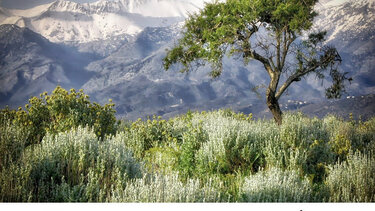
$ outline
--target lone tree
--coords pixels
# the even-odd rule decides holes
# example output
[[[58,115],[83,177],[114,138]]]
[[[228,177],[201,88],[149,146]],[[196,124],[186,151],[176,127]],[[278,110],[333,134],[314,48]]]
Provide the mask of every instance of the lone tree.
[[[278,102],[281,96],[291,84],[310,74],[315,74],[320,79],[330,76],[332,84],[326,91],[326,97],[331,98],[340,98],[344,89],[345,73],[340,72],[337,68],[341,61],[340,56],[334,46],[324,46],[326,32],[311,32],[313,18],[318,15],[314,10],[314,6],[319,0],[228,0],[224,2],[207,3],[200,13],[192,14],[185,23],[183,36],[175,47],[169,51],[164,59],[164,66],[167,71],[175,63],[182,64],[181,72],[186,72],[207,63],[211,64],[210,76],[214,78],[221,76],[223,58],[227,56],[240,55],[246,65],[251,59],[262,63],[271,80],[266,90],[266,104],[272,113],[277,124],[282,125],[282,113]]]

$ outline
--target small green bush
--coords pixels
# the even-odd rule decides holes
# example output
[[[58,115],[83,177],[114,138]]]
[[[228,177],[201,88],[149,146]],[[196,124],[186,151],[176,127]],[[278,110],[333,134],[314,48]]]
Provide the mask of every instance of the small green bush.
[[[251,116],[247,117],[241,114],[235,115],[229,109],[208,113],[203,116],[198,113],[194,114],[193,122],[201,122],[203,130],[207,132],[207,137],[202,143],[197,153],[196,160],[197,158],[198,171],[202,174],[232,174],[241,171],[247,171],[251,172],[256,171],[259,167],[263,165],[263,155],[261,150],[262,140],[256,138],[257,132],[252,130],[254,122],[252,120]]]
[[[127,125],[121,133],[123,134],[126,146],[132,150],[138,159],[143,159],[145,155],[146,151],[154,147],[158,147],[163,145],[168,146],[168,143],[174,143],[182,141],[182,131],[175,128],[173,120],[166,121],[160,117],[153,116],[151,119],[149,117],[146,121],[142,121],[142,119],[139,119]]]
[[[182,136],[181,153],[179,158],[178,169],[183,178],[187,178],[192,176],[197,173],[196,170],[197,161],[196,160],[196,156],[197,152],[201,146],[201,144],[204,142],[208,139],[207,135],[203,129],[201,124],[195,125],[195,126],[190,123],[188,123],[188,131],[184,132]]]
[[[144,159],[146,167],[152,172],[164,173],[168,173],[167,174],[172,172],[177,171],[178,167],[179,159],[181,153],[179,150],[172,147],[153,147],[145,152],[145,156]]]
[[[334,163],[335,159],[335,153],[333,152],[332,151],[331,147],[326,141],[322,140],[315,140],[308,148],[306,160],[304,167],[304,172],[308,175],[309,175],[313,182],[316,183],[320,183],[323,181],[327,174],[327,166],[330,164]]]

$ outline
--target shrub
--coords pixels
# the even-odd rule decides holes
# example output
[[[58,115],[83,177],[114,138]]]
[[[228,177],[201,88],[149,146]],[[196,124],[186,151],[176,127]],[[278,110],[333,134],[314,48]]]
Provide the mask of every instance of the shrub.
[[[182,139],[181,131],[175,131],[174,124],[173,120],[167,121],[160,117],[153,116],[150,120],[150,118],[143,122],[142,119],[138,119],[124,128],[124,131],[121,132],[124,138],[126,146],[132,150],[137,158],[142,160],[145,155],[145,152],[154,147],[158,147],[172,142],[174,143]]]
[[[172,147],[165,146],[163,147],[154,147],[146,151],[145,154],[144,160],[146,166],[150,172],[160,173],[167,174],[178,170],[178,165],[179,159],[181,152]]]
[[[191,112],[166,120],[155,116],[144,121],[124,122],[120,132],[114,133],[119,126],[115,123],[112,105],[103,106],[89,102],[82,92],[77,93],[73,90],[69,92],[59,89],[50,96],[43,94],[41,98],[33,98],[25,110],[14,111],[7,108],[0,111],[0,201],[37,201],[154,202],[192,202],[285,201],[292,202],[315,201],[374,201],[374,174],[375,118],[365,122],[357,121],[347,122],[333,116],[328,116],[323,119],[309,118],[300,113],[295,114],[285,113],[283,125],[277,126],[273,120],[253,120],[250,115],[238,114],[228,109],[208,112]],[[88,125],[84,129],[81,125]],[[355,154],[350,152],[357,150]]]
[[[142,178],[132,180],[126,184],[124,189],[117,189],[113,190],[113,196],[111,201],[116,202],[219,202],[229,200],[221,197],[220,190],[222,187],[222,183],[215,179],[210,179],[207,183],[203,184],[197,179],[188,179],[185,184],[181,181],[178,174],[166,175],[155,174],[153,175],[146,175]]]
[[[207,137],[197,152],[196,160],[199,166],[198,170],[202,174],[208,173],[213,174],[219,173],[222,174],[231,174],[241,170],[256,171],[263,163],[261,145],[262,140],[256,138],[256,132],[252,131],[254,125],[251,118],[233,115],[229,110],[221,110],[216,112],[211,112],[203,117],[197,114],[193,121],[200,121],[202,125],[203,129],[207,133]]]
[[[26,125],[29,131],[29,136],[27,139],[27,145],[38,143],[42,140],[46,133],[56,134],[59,132],[67,131],[78,126],[87,126],[93,128],[97,137],[103,140],[106,135],[114,135],[116,132],[116,122],[114,106],[112,103],[102,106],[96,103],[91,103],[88,96],[83,93],[83,89],[77,92],[73,89],[69,92],[59,86],[57,86],[50,96],[45,92],[40,95],[40,98],[34,97],[29,100],[29,104],[25,104],[25,111],[21,108],[16,112],[5,109],[1,113],[8,113],[6,118],[11,119],[14,125],[20,127]]]
[[[353,137],[356,148],[357,149],[367,153],[367,152],[371,152],[375,153],[375,117],[373,117],[367,121],[363,122],[359,122],[356,128],[356,131],[354,136]]]
[[[332,151],[331,147],[327,141],[321,140],[316,140],[308,147],[306,161],[304,164],[304,172],[309,175],[313,182],[316,183],[321,183],[325,178],[327,174],[327,165],[334,163],[336,159],[335,155]]]
[[[29,134],[27,127],[23,126],[16,126],[12,124],[12,120],[7,116],[9,111],[4,110],[0,112],[0,122],[1,120],[0,127],[0,171],[13,163],[16,163],[21,156],[23,152],[26,145],[26,141]]]
[[[196,124],[188,123],[187,125],[187,129],[182,135],[181,151],[178,164],[178,169],[180,173],[183,178],[187,178],[192,176],[197,173],[196,170],[197,160],[196,155],[202,144],[203,143],[208,140],[208,138],[206,133],[203,129],[201,123]]]
[[[131,152],[124,147],[123,143],[112,139],[105,142],[99,141],[92,130],[79,128],[77,130],[61,133],[55,136],[48,134],[41,143],[26,150],[21,160],[1,172],[0,183],[1,201],[105,201],[110,193],[112,187],[118,185],[118,181],[125,181],[130,178],[141,177],[141,166],[133,158]]]
[[[375,202],[375,160],[373,156],[361,154],[360,152],[357,152],[349,155],[347,160],[342,162],[338,162],[337,164],[330,166],[330,172],[326,180],[326,185],[330,191],[330,196],[329,201],[334,202]]]
[[[313,196],[312,189],[309,182],[307,178],[301,178],[299,174],[295,171],[289,170],[284,171],[278,168],[272,168],[267,170],[261,171],[256,174],[245,179],[245,181],[240,190],[240,192],[242,195],[242,200],[246,202],[307,202],[312,200]]]

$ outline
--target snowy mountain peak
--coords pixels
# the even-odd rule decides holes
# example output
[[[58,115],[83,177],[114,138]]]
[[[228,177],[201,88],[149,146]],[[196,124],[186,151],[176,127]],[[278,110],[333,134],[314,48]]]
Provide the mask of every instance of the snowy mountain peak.
[[[25,10],[10,10],[10,13],[0,10],[0,24],[15,24],[21,27],[27,27],[36,32],[42,35],[52,42],[81,43],[110,39],[112,37],[122,35],[135,35],[142,31],[145,27],[161,27],[170,26],[185,20],[189,13],[197,11],[202,7],[205,0],[115,0],[111,1],[107,0],[102,0],[91,3],[79,3],[63,0],[59,0],[52,3]]]
[[[111,1],[107,0],[101,0],[91,3],[86,3],[82,4],[74,2],[63,0],[58,0],[51,4],[49,8],[50,11],[88,13],[92,14],[109,13],[133,13],[138,14],[143,16],[156,17],[187,17],[188,13],[197,11],[199,8],[203,7],[204,0],[115,0]]]
[[[111,13],[115,13],[128,12],[126,8],[122,2],[118,1],[112,1],[102,0],[92,3],[82,3],[84,4],[68,1],[63,0],[59,0],[52,3],[52,4],[49,8],[50,11],[69,12],[74,12],[90,14]]]
[[[114,13],[127,12],[126,9],[122,3],[117,1],[110,1],[102,0],[90,4],[86,4],[86,5],[90,10],[93,13]]]
[[[59,0],[54,2],[48,7],[48,11],[65,12],[75,12],[84,13],[88,12],[84,5],[69,1]]]

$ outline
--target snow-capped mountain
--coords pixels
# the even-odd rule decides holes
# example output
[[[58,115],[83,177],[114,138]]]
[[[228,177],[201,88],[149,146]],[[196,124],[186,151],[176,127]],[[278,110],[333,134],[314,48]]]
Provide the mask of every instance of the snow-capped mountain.
[[[6,10],[1,7],[0,14],[1,24],[15,24],[21,27],[27,27],[36,32],[42,35],[53,42],[62,42],[85,43],[98,40],[110,39],[111,37],[125,34],[130,35],[134,35],[141,32],[145,27],[159,27],[168,26],[183,21],[189,13],[197,11],[203,5],[202,0],[189,1],[181,0],[128,0],[100,1],[92,3],[86,3],[82,4],[73,2],[60,0],[49,4],[43,5],[27,10]]]

